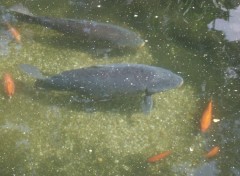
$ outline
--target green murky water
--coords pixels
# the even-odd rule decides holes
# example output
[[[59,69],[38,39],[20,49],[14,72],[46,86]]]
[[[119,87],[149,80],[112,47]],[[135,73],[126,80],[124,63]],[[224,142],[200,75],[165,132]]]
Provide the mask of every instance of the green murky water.
[[[237,40],[230,42],[220,30],[209,29],[208,25],[216,19],[229,20],[230,9],[236,9],[239,5],[231,1],[227,3],[222,2],[166,1],[134,1],[128,0],[114,1],[102,0],[89,2],[84,0],[52,1],[20,1],[36,15],[92,20],[113,23],[139,32],[146,42],[145,46],[132,53],[111,56],[97,57],[86,49],[82,44],[72,42],[73,39],[46,28],[13,20],[13,25],[20,31],[23,41],[19,44],[14,41],[4,25],[0,25],[0,50],[0,73],[10,72],[16,81],[16,92],[11,100],[6,96],[2,85],[0,97],[0,175],[150,175],[240,175],[239,147],[240,143],[239,133],[240,120],[239,103],[239,71],[240,67],[239,58],[239,44]],[[123,62],[128,63],[142,63],[167,68],[181,75],[184,79],[184,85],[180,88],[153,95],[154,109],[148,117],[141,112],[140,99],[95,103],[90,107],[74,101],[71,94],[38,90],[34,88],[34,79],[19,70],[18,65],[24,63],[32,64],[40,68],[44,73],[53,74],[72,69],[94,65]],[[199,121],[202,112],[211,96],[213,98],[214,110],[213,108],[214,119],[219,119],[219,123],[214,123],[206,134],[201,134],[199,128]],[[147,158],[167,150],[174,151],[170,156],[156,163],[146,163]],[[202,155],[215,145],[220,146],[221,150],[218,156],[210,160],[206,160]],[[8,0],[0,5],[9,7],[20,2]],[[8,13],[2,9],[1,15]]]

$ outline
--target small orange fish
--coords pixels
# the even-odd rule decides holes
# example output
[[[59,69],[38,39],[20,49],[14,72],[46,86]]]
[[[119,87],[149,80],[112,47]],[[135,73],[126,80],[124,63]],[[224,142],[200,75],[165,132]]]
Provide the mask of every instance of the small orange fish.
[[[220,147],[218,146],[216,146],[212,148],[209,152],[204,155],[206,158],[211,158],[217,155],[220,151]]]
[[[4,88],[7,95],[11,98],[13,95],[15,91],[15,85],[12,77],[9,73],[5,73],[3,77],[4,84]]]
[[[166,157],[172,153],[172,151],[167,151],[163,152],[152,157],[148,158],[147,162],[153,163],[158,161]]]
[[[7,22],[6,25],[8,28],[8,29],[16,41],[20,43],[21,41],[21,36],[19,32],[18,33],[17,29],[12,26]]]
[[[202,115],[200,123],[201,127],[201,130],[202,132],[206,132],[209,127],[210,127],[212,120],[212,99],[210,99],[210,100],[207,107],[205,109]]]

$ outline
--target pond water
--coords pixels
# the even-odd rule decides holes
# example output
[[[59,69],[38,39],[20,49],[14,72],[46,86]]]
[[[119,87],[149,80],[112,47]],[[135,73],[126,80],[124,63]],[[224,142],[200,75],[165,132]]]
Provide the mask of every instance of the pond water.
[[[66,0],[38,1],[26,0],[22,1],[14,0],[8,0],[1,3],[0,16],[0,74],[10,73],[14,79],[16,90],[12,98],[8,97],[4,91],[3,85],[0,91],[0,175],[144,175],[240,175],[240,154],[239,150],[240,142],[240,56],[239,52],[240,20],[236,17],[240,12],[239,4],[235,1],[196,1],[122,0],[113,1],[109,0]],[[101,65],[111,63],[141,63],[166,68],[183,77],[185,83],[181,87],[153,95],[154,106],[150,114],[146,116],[141,110],[142,97],[90,103],[90,106],[75,100],[79,98],[73,93],[43,90],[36,89],[34,85],[35,79],[24,73],[19,69],[19,64],[30,64],[36,66],[46,75],[53,75],[63,71],[95,65]],[[83,40],[68,36],[40,25],[22,22],[9,12],[8,8],[20,2],[31,11],[34,15],[64,18],[92,20],[117,25],[139,33],[145,42],[145,46],[132,51],[115,51],[111,53],[97,54],[102,52],[102,48],[98,49],[91,42],[87,43]],[[206,133],[202,133],[200,129],[200,118],[210,98],[213,102],[213,117],[214,121]],[[5,18],[21,33],[21,41],[17,42],[13,37],[4,23]],[[147,162],[148,158],[165,151],[171,150],[172,154],[158,162],[152,163]],[[209,159],[205,158],[204,154],[215,146],[220,146],[220,152],[215,156]]]

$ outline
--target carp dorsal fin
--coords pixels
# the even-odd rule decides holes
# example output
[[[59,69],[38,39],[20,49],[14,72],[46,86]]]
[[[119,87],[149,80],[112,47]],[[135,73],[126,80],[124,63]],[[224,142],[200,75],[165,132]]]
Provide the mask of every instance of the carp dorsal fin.
[[[28,74],[29,75],[37,79],[41,79],[43,80],[47,78],[47,77],[42,74],[40,70],[36,67],[28,64],[20,64],[19,66],[21,70]]]
[[[24,4],[20,3],[18,4],[17,4],[9,8],[10,11],[19,13],[30,16],[34,16],[29,10],[29,9],[22,5]]]
[[[121,67],[125,67],[130,65],[128,64],[122,63],[120,64],[115,64],[101,65],[96,65],[88,67],[90,68],[112,68],[119,67],[117,68]]]

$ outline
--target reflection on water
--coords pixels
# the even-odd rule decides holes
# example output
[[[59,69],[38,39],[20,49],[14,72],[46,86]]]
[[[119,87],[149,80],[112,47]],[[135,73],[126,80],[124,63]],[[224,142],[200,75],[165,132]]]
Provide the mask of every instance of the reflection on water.
[[[5,30],[7,29],[0,29],[0,42],[1,40],[0,45],[0,55],[3,56],[7,56],[9,53],[9,45],[12,40],[12,39],[8,31]]]
[[[240,12],[240,6],[239,6],[235,9],[231,9],[229,12],[229,17],[226,19],[227,20],[218,18],[213,20],[212,22],[208,24],[208,28],[211,29],[213,29],[221,31],[225,34],[225,39],[229,41],[235,41],[240,40],[240,18],[239,20]]]
[[[21,44],[17,43],[16,42],[13,35],[11,33],[7,25],[8,22],[15,23],[16,23],[16,19],[11,14],[7,13],[6,9],[2,6],[0,6],[0,57],[3,58],[5,57],[3,56],[8,56],[12,49],[13,50],[16,52],[20,49],[21,49]]]
[[[217,162],[215,161],[209,161],[211,162],[204,163],[200,168],[196,169],[195,173],[192,175],[197,176],[207,175],[211,176],[218,175],[222,172],[217,168]]]
[[[13,20],[9,20],[20,29],[23,39],[20,45],[15,42],[3,22],[3,18],[0,19],[0,42],[1,58],[0,69],[1,73],[11,72],[16,82],[16,92],[11,101],[6,97],[2,88],[0,94],[0,136],[1,140],[0,149],[0,175],[120,175],[240,175],[239,158],[240,133],[239,110],[240,91],[239,72],[239,42],[228,42],[238,39],[238,21],[239,7],[228,1],[219,3],[215,1],[164,1],[134,1],[130,0],[116,1],[96,1],[74,0],[64,1],[54,0],[50,2],[31,1],[27,0],[23,2],[34,14],[81,19],[89,19],[117,24],[138,32],[148,41],[145,46],[133,53],[98,59],[84,50],[75,41],[46,28]],[[154,95],[154,110],[149,116],[142,115],[139,105],[142,99],[121,102],[115,101],[98,103],[94,102],[90,107],[79,101],[74,101],[77,95],[37,90],[33,87],[35,80],[21,73],[17,66],[24,63],[35,65],[42,69],[46,75],[51,75],[67,70],[95,65],[100,65],[114,63],[139,63],[163,67],[179,73],[184,79],[184,85],[179,89]],[[218,121],[212,124],[208,132],[204,134],[200,133],[199,120],[209,98],[213,98],[213,118]],[[167,150],[173,150],[172,155],[155,163],[146,163],[147,158]],[[220,146],[220,153],[212,159],[207,159],[202,156],[214,146]],[[9,0],[4,2],[8,8],[17,2]],[[224,30],[227,41],[223,39],[222,35],[214,30]],[[1,7],[0,12],[2,17],[8,13]]]

